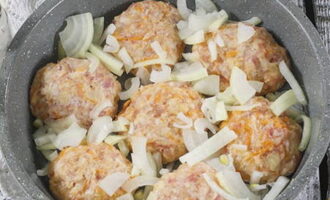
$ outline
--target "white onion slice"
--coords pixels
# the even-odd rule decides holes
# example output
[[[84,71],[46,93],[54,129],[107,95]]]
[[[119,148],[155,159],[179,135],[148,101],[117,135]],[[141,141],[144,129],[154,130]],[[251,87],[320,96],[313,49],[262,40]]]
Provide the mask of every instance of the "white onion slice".
[[[152,176],[138,176],[136,177],[131,179],[125,183],[122,187],[125,191],[130,192],[131,192],[140,187],[148,185],[153,185],[160,179]]]
[[[186,0],[177,0],[177,5],[178,11],[181,16],[183,19],[187,19],[188,17],[192,12],[190,9],[188,9],[187,5]]]
[[[49,143],[38,146],[36,146],[37,150],[41,150],[39,151],[46,150],[55,150],[56,148],[52,142],[49,142]],[[54,138],[55,140],[56,136],[54,133]]]
[[[205,173],[204,175],[203,173],[203,177],[212,190],[217,193],[222,197],[226,199],[227,200],[250,200],[247,198],[237,198],[229,194],[218,186],[218,184],[214,181]]]
[[[248,81],[251,86],[256,90],[256,92],[260,93],[262,90],[264,83],[259,81]]]
[[[307,105],[307,101],[303,91],[299,84],[290,70],[284,61],[281,61],[279,65],[279,68],[281,73],[287,81],[295,94],[297,99],[301,104],[306,105]]]
[[[83,128],[80,127],[77,123],[73,123],[69,128],[59,133],[53,143],[56,147],[56,148],[61,150],[65,147],[76,146],[80,145],[86,134],[87,130]]]
[[[128,134],[131,135],[134,133],[135,127],[134,128],[134,123],[130,123]]]
[[[134,136],[131,139],[131,144],[133,153],[131,154],[133,165],[137,167],[142,173],[144,175],[152,176],[156,176],[156,171],[151,165],[147,155],[146,144],[147,146],[147,138],[144,137]]]
[[[266,190],[267,189],[267,185],[269,184],[261,184],[263,185],[257,184],[250,184],[250,187],[251,191],[256,192],[263,191],[261,190]]]
[[[170,60],[161,58],[156,58],[158,59],[152,59],[140,62],[134,64],[134,68],[139,68],[147,66],[159,64],[164,64],[173,65],[176,63]]]
[[[43,150],[41,151],[44,156],[47,160],[51,162],[52,161],[58,156],[58,152],[56,150],[52,151],[54,150]]]
[[[110,134],[113,126],[112,122],[112,118],[109,116],[101,116],[103,117],[98,117],[98,118],[94,120],[91,126],[88,131],[87,136],[87,143],[90,144],[98,144],[102,143],[105,138]]]
[[[104,30],[104,17],[98,17],[100,18],[96,18],[93,20],[94,30],[93,43],[95,44],[99,44]]]
[[[207,45],[208,43],[208,48],[210,55],[210,61],[212,62],[216,60],[218,56],[216,43],[212,40],[208,40]]]
[[[167,168],[163,168],[161,169],[160,169],[159,173],[160,175],[164,175],[170,173],[170,170],[166,169]]]
[[[233,95],[231,87],[229,87],[223,92],[221,92],[216,95],[216,99],[217,97],[218,101],[222,101],[227,105],[233,105],[237,103],[237,101],[235,97]]]
[[[230,88],[231,86],[233,96],[239,101],[239,103],[243,105],[244,104],[249,100],[256,94],[256,90],[251,86],[247,80],[247,76],[244,71],[243,71],[237,67],[234,67],[232,70],[230,81]]]
[[[185,60],[191,62],[198,62],[199,60],[199,56],[197,52],[193,52],[191,53],[183,53],[182,55]]]
[[[180,157],[180,161],[183,163],[186,162],[191,166],[199,162],[204,160],[225,146],[232,141],[237,138],[237,135],[231,130],[226,127],[222,128],[219,132],[197,147],[190,152]]]
[[[117,200],[134,200],[134,198],[132,194],[133,193],[127,193],[125,194],[120,196],[115,199]]]
[[[200,80],[195,83],[194,82],[193,88],[200,93],[206,95],[212,96],[217,94],[220,90],[220,77],[216,75],[210,75]]]
[[[93,119],[94,119],[98,118],[102,111],[107,108],[110,107],[112,107],[113,106],[111,102],[108,100],[104,100],[106,101],[103,101],[96,105],[90,113],[90,117]]]
[[[120,45],[118,41],[114,36],[110,35],[108,35],[106,39],[106,44],[103,49],[103,51],[107,52],[108,53],[115,53],[119,51],[120,49]]]
[[[289,90],[284,93],[273,102],[270,106],[271,109],[276,116],[278,116],[280,115],[290,107],[298,102],[294,93],[291,88],[291,90]]]
[[[97,68],[100,64],[100,60],[95,56],[92,54],[87,52],[86,55],[85,53],[87,59],[89,60],[90,64],[89,63],[89,68],[88,72],[90,73],[94,73]]]
[[[249,25],[244,24],[244,23],[239,22],[238,25],[237,36],[237,40],[238,44],[240,44],[249,40],[254,36],[255,32],[254,27]]]
[[[163,166],[162,161],[162,157],[161,153],[157,152],[156,152],[152,154],[154,162],[155,162],[157,171],[159,172],[159,171]]]
[[[133,60],[128,53],[125,47],[123,47],[119,50],[118,55],[118,57],[123,61],[125,68],[126,73],[129,73],[133,67],[134,66],[134,62]]]
[[[200,30],[196,32],[192,35],[186,38],[184,41],[185,44],[192,45],[202,43],[205,39],[204,34],[204,30]]]
[[[224,170],[217,173],[216,176],[219,183],[227,192],[236,197],[241,198],[246,198],[246,197],[250,200],[260,200],[261,198],[251,192],[244,182],[239,172],[235,172],[230,170]]]
[[[119,76],[121,76],[123,72],[123,63],[119,60],[111,55],[105,52],[99,47],[92,44],[91,44],[89,48],[89,51],[95,56],[113,73]]]
[[[99,45],[101,45],[106,39],[108,35],[112,35],[115,31],[116,30],[116,26],[114,24],[110,24],[105,30],[103,33],[101,38],[98,44]]]
[[[159,58],[166,59],[167,57],[167,52],[163,50],[163,49],[158,41],[155,41],[151,43],[151,47],[154,51],[159,57]]]
[[[215,38],[216,39],[214,39],[216,44],[220,47],[224,47],[225,45],[224,41],[220,34],[218,33]]]
[[[36,146],[42,146],[52,142],[55,137],[56,139],[56,135],[54,134],[45,134],[37,136],[34,139]]]
[[[121,92],[120,91],[119,96],[121,100],[126,100],[130,98],[135,92],[137,92],[140,86],[140,81],[138,77],[133,77],[135,78],[131,78],[131,83],[132,83],[130,88],[123,92]]]
[[[122,141],[127,138],[127,136],[117,135],[111,135],[107,136],[104,140],[104,142],[110,145],[114,145],[118,144],[121,140]]]
[[[123,132],[128,130],[127,125],[128,127],[130,123],[126,118],[122,117],[119,117],[115,122],[114,120],[112,124],[113,124],[112,132]]]
[[[312,129],[311,119],[308,117],[304,115],[301,116],[301,117],[303,120],[304,125],[303,130],[302,138],[298,148],[300,152],[301,151],[304,151],[306,149],[311,137],[311,127]]]
[[[228,15],[226,12],[227,11],[222,10],[217,14],[219,15],[217,19],[213,22],[210,24],[208,28],[209,32],[217,32],[220,27],[227,21],[229,16]]]
[[[112,196],[118,189],[122,187],[125,182],[130,178],[129,174],[121,172],[116,172],[108,175],[100,181],[99,180],[98,186],[106,193],[110,196]]]
[[[234,161],[231,155],[229,154],[223,154],[218,157],[210,159],[206,161],[209,165],[218,171],[228,170],[235,171],[234,162]]]
[[[160,71],[153,69],[150,75],[150,81],[155,83],[164,82],[171,80],[171,68],[167,65],[162,65],[161,67],[161,71]]]
[[[261,179],[264,175],[265,174],[259,171],[254,170],[252,173],[251,177],[250,178],[250,184],[259,184],[259,183]]]
[[[194,149],[198,146],[205,142],[208,138],[208,136],[207,132],[206,132],[199,134],[192,130],[186,129],[184,129],[183,132],[183,137],[184,143],[188,151],[192,151]]]
[[[280,176],[276,181],[274,185],[272,186],[271,190],[267,193],[263,199],[264,200],[274,200],[286,186],[289,182],[290,180],[287,178],[283,176]]]
[[[137,78],[138,76],[140,80],[142,84],[142,85],[146,85],[150,83],[151,83],[150,80],[150,74],[148,70],[144,67],[139,67],[141,68],[138,68],[136,75]]]
[[[218,10],[216,6],[212,0],[195,0],[196,10],[202,9],[206,11],[207,12],[213,12]]]
[[[196,119],[194,123],[194,127],[195,131],[199,134],[204,134],[208,135],[207,134],[206,130],[210,130],[214,135],[216,133],[216,129],[217,127],[211,123],[208,119],[204,118],[200,118]]]
[[[122,140],[118,142],[118,147],[121,153],[126,157],[127,157],[127,154],[128,156],[130,150],[129,149],[129,148],[126,143]]]
[[[207,70],[204,67],[200,62],[196,62],[191,64],[190,65],[184,62],[185,63],[177,63],[172,73],[172,79],[178,81],[184,82],[185,81],[196,81],[208,76]]]
[[[48,127],[56,133],[58,133],[66,129],[72,125],[74,123],[78,123],[78,121],[74,114],[72,114],[68,116],[67,117],[55,120],[47,121],[46,124]]]
[[[203,101],[201,109],[204,114],[209,121],[213,123],[216,123],[227,119],[228,117],[224,102],[219,101],[218,102],[216,97],[210,97],[212,98],[207,98]]]
[[[42,136],[46,134],[47,132],[47,127],[46,126],[42,126],[36,130],[33,134],[34,135],[32,135],[34,139]]]
[[[261,23],[263,21],[258,17],[253,17],[247,20],[243,21],[245,23],[256,26],[257,25]]]
[[[38,169],[37,172],[36,172],[38,176],[47,176],[48,174],[48,163],[46,166],[41,169]]]
[[[183,124],[181,123],[174,123],[173,126],[177,128],[186,129],[187,129],[191,128],[193,124],[193,120],[185,115],[185,114],[181,112],[177,114],[177,118],[181,121],[183,122]]]
[[[92,43],[94,32],[93,18],[91,13],[83,13],[85,14],[80,14],[68,17],[66,20],[67,24],[64,30],[61,32],[59,34],[61,42],[67,56],[73,57],[84,58],[87,51],[89,47]]]

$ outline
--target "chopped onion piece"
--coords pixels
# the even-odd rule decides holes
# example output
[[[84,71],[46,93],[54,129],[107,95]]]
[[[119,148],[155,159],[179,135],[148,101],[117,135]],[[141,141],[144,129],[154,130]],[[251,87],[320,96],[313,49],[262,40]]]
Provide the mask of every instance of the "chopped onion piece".
[[[294,93],[291,88],[291,90],[289,90],[284,93],[273,102],[270,106],[271,109],[276,116],[278,116],[280,115],[290,107],[298,102]]]
[[[273,185],[271,189],[266,195],[263,199],[264,200],[274,200],[286,186],[289,182],[290,180],[287,178],[283,176],[280,176],[276,181],[274,185]]]
[[[226,106],[226,110],[229,111],[248,111],[253,109],[254,108],[259,106],[259,104],[252,104],[254,105],[250,105],[234,106]]]
[[[135,127],[134,128],[134,123],[130,123],[128,134],[131,135],[134,133]]]
[[[251,192],[244,182],[239,172],[235,172],[230,170],[224,170],[217,173],[216,176],[219,183],[227,192],[234,196],[239,198],[243,198],[247,197],[250,200],[260,200],[261,198]]]
[[[177,5],[178,11],[181,16],[183,19],[187,19],[188,17],[192,12],[190,9],[188,9],[187,5],[186,0],[177,0]]]
[[[36,130],[33,134],[34,135],[32,135],[34,139],[42,136],[46,134],[47,130],[47,127],[46,126],[42,126]]]
[[[93,43],[95,44],[99,44],[104,30],[104,17],[98,17],[100,18],[96,18],[93,20],[94,30]]]
[[[114,24],[110,24],[105,30],[103,33],[101,38],[98,44],[99,45],[101,45],[106,39],[108,35],[112,35],[115,31],[116,30],[116,26]]]
[[[210,24],[208,28],[209,32],[217,32],[220,27],[227,21],[229,16],[228,15],[226,12],[227,11],[222,10],[217,14],[219,14],[218,18],[212,23]]]
[[[217,94],[220,90],[220,80],[219,76],[215,75],[210,75],[200,80],[195,83],[194,82],[193,88],[200,93],[206,95],[212,96]]]
[[[156,164],[157,171],[159,171],[163,166],[162,161],[162,157],[161,153],[157,152],[156,152],[152,154],[154,160]]]
[[[201,109],[204,114],[209,121],[213,123],[216,123],[227,119],[228,117],[224,102],[219,101],[218,102],[216,97],[210,97],[212,98],[207,98],[203,101]]]
[[[205,142],[208,138],[208,136],[207,132],[205,132],[201,134],[199,134],[192,130],[186,129],[184,129],[183,132],[183,137],[184,143],[188,151],[192,151],[194,149],[198,146]]]
[[[48,163],[44,168],[40,169],[38,169],[36,173],[37,173],[38,176],[47,176],[48,174]]]
[[[214,135],[216,133],[216,129],[217,127],[211,123],[208,119],[204,118],[199,118],[195,120],[194,124],[194,128],[198,134],[205,134],[207,135],[206,129],[210,130]]]
[[[137,78],[138,76],[141,81],[142,85],[146,85],[150,83],[150,74],[148,70],[144,67],[139,67],[141,68],[138,68],[136,75]]]
[[[67,24],[64,30],[61,32],[59,34],[61,42],[67,56],[72,57],[84,58],[87,51],[89,47],[92,43],[94,32],[94,28],[92,14],[90,13],[83,13],[85,14],[80,14],[68,17],[66,20]]]
[[[251,86],[256,90],[256,92],[260,93],[262,91],[264,83],[259,81],[248,81]]]
[[[307,101],[303,91],[299,84],[290,70],[284,61],[281,61],[279,65],[279,68],[281,73],[289,84],[293,91],[296,96],[297,99],[301,104],[306,105],[307,105]]]
[[[304,115],[301,116],[301,117],[303,120],[304,125],[303,130],[302,139],[300,143],[298,148],[300,152],[301,151],[304,151],[306,148],[308,144],[311,137],[311,127],[312,129],[311,119],[308,117]]]
[[[89,48],[89,51],[99,59],[111,72],[119,76],[121,76],[123,72],[123,63],[116,58],[109,54],[103,51],[102,50],[101,48],[92,44],[91,44]]]
[[[48,150],[43,150],[41,151],[45,158],[49,161],[53,161],[58,156],[58,152],[55,150],[56,151]]]
[[[165,52],[158,41],[155,41],[151,43],[151,47],[154,51],[159,57],[160,58],[166,59],[167,57],[167,55],[166,50]]]
[[[41,119],[37,118],[38,119],[34,120],[33,125],[35,128],[39,128],[43,126],[43,123]]]
[[[222,197],[223,197],[227,200],[250,200],[247,198],[237,198],[229,194],[218,186],[218,184],[214,181],[205,173],[204,175],[203,173],[203,177],[212,190],[217,193]]]
[[[183,53],[182,55],[185,60],[191,62],[198,62],[199,60],[199,56],[197,52],[193,52],[191,53]]]
[[[112,196],[118,189],[122,187],[125,182],[130,178],[129,174],[121,172],[116,172],[108,175],[100,181],[99,180],[98,186],[106,193],[110,196]]]
[[[129,73],[133,67],[134,65],[133,59],[130,56],[127,51],[125,47],[123,47],[119,50],[118,55],[118,57],[122,60],[125,66],[125,69],[126,73]]]
[[[88,72],[90,73],[94,73],[97,68],[100,64],[100,60],[95,56],[92,54],[87,52],[86,54],[86,58],[89,60],[90,64],[89,63],[89,68]]]
[[[172,73],[172,79],[178,81],[196,81],[208,76],[207,70],[204,67],[200,62],[195,62],[195,63],[183,65],[181,65],[183,63],[177,63]],[[181,67],[176,67],[180,65],[183,66]]]
[[[147,138],[144,137],[134,136],[131,139],[131,144],[133,153],[131,154],[133,165],[137,167],[142,173],[144,175],[152,176],[156,176],[156,170],[152,167],[147,155],[146,144],[147,146]]]
[[[139,68],[147,66],[159,64],[164,64],[173,65],[176,63],[170,60],[161,58],[156,58],[158,59],[152,59],[136,63],[135,63],[133,68]]]
[[[245,21],[242,21],[245,23],[256,26],[257,25],[261,23],[263,21],[258,17],[253,17]]]
[[[223,92],[218,93],[216,97],[219,101],[223,101],[226,105],[232,105],[237,103],[237,101],[235,97],[233,95],[231,87],[229,87]]]
[[[251,86],[247,80],[247,77],[244,71],[243,71],[237,67],[234,67],[232,70],[230,81],[230,88],[231,86],[233,96],[239,101],[239,103],[243,105],[244,104],[249,100],[256,94],[256,90]]]
[[[122,141],[127,138],[127,136],[117,135],[111,135],[107,137],[106,137],[104,141],[106,143],[112,145],[114,145],[120,142],[121,141]]]
[[[52,142],[46,144],[44,144],[40,146],[36,146],[37,150],[41,150],[39,151],[44,150],[52,150],[56,149],[56,148]],[[54,140],[56,136],[54,133]]]
[[[116,121],[113,121],[112,133],[113,132],[123,132],[128,130],[127,127],[130,123],[127,119],[123,117],[119,117]]]
[[[134,200],[134,198],[132,194],[131,193],[127,193],[125,194],[120,196],[115,199],[117,200]]]
[[[54,134],[42,134],[44,135],[40,135],[34,138],[35,143],[37,146],[41,146],[49,143],[53,141],[53,139],[57,136]]]
[[[252,173],[251,177],[250,178],[250,184],[259,184],[259,183],[261,179],[264,175],[265,174],[259,171],[254,170]]]
[[[183,122],[183,124],[181,123],[174,123],[173,126],[177,128],[186,129],[191,128],[193,124],[193,120],[185,115],[185,114],[181,112],[177,114],[177,118],[181,121]]]
[[[138,77],[133,77],[135,78],[131,78],[131,83],[132,83],[130,88],[123,92],[121,92],[120,91],[119,96],[121,100],[126,100],[130,98],[135,92],[137,92],[140,86],[140,81]]]
[[[216,6],[212,0],[195,0],[196,10],[201,9],[205,10],[207,12],[213,12],[218,10]]]
[[[110,35],[108,35],[106,40],[106,44],[103,49],[103,51],[107,52],[108,53],[115,53],[119,51],[120,49],[120,45],[118,41],[114,36]]]
[[[46,125],[56,133],[58,133],[66,129],[72,125],[74,123],[78,123],[78,121],[74,114],[72,114],[68,116],[60,119],[54,120],[53,120],[46,122]]]
[[[237,40],[238,44],[240,44],[247,41],[253,37],[255,33],[254,27],[249,25],[247,25],[243,23],[239,22],[238,25],[237,36]]]
[[[183,163],[186,162],[191,166],[199,162],[204,160],[210,156],[214,153],[215,153],[223,147],[225,146],[232,141],[237,138],[237,136],[233,131],[226,127],[222,128],[219,132],[197,147],[190,152],[180,157],[180,161]]]
[[[225,45],[224,41],[219,33],[218,33],[215,38],[216,39],[214,39],[216,44],[220,47],[224,47]]]
[[[200,30],[198,31],[192,35],[188,37],[184,40],[185,44],[192,45],[202,43],[205,39],[204,34],[204,30]]]
[[[122,187],[125,191],[130,192],[131,192],[140,187],[148,185],[153,185],[160,179],[152,176],[138,176],[136,177],[131,179],[125,183]]]
[[[111,102],[108,100],[104,100],[106,101],[103,101],[96,105],[90,113],[90,117],[93,119],[94,119],[98,118],[100,114],[101,114],[103,110],[109,107],[112,107],[113,106]]]
[[[212,40],[208,40],[207,45],[208,43],[208,48],[210,55],[210,61],[212,62],[216,60],[218,55],[217,50],[216,43]]]
[[[256,192],[257,192],[267,189],[267,184],[261,184],[263,185],[257,184],[250,184],[250,187],[251,191]]]
[[[121,153],[122,153],[126,158],[129,153],[129,148],[126,143],[122,140],[118,142],[118,147]]]
[[[234,162],[234,160],[232,156],[230,155],[232,154],[223,154],[219,156],[219,162],[226,167],[226,169],[233,171],[235,171]]]
[[[53,142],[54,146],[56,146],[56,148],[61,150],[65,147],[73,146],[77,146],[81,143],[85,136],[87,131],[86,129],[80,127],[77,123],[73,123],[69,128],[59,133]]]
[[[217,171],[221,171],[226,169],[227,167],[228,166],[221,164],[223,163],[220,163],[218,158],[214,158],[207,160],[206,163]]]
[[[159,71],[158,71],[154,69],[153,69],[150,75],[150,81],[155,83],[164,82],[171,80],[171,68],[167,65],[162,65],[161,68],[163,70]]]
[[[163,168],[161,169],[160,169],[159,173],[160,175],[164,175],[170,173],[170,170],[166,169],[167,168]]]

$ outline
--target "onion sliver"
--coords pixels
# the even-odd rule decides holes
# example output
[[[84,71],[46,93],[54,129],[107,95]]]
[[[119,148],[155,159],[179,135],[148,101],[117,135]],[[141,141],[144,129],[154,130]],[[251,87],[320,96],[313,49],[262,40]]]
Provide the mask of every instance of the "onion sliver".
[[[119,51],[118,53],[118,57],[121,59],[125,66],[125,69],[126,73],[129,73],[133,67],[134,65],[134,64],[133,60],[128,53],[125,47],[122,47]]]
[[[94,119],[98,118],[100,114],[101,114],[103,110],[109,107],[111,107],[114,105],[108,100],[104,100],[106,101],[103,101],[98,104],[94,107],[90,113],[90,117],[93,119]]]
[[[161,153],[157,152],[153,153],[152,155],[156,165],[157,171],[159,171],[163,166],[162,161],[162,157]]]
[[[126,100],[130,98],[137,90],[138,92],[138,90],[140,86],[140,82],[139,78],[135,77],[133,78],[131,78],[131,83],[132,83],[130,88],[127,90],[123,92],[119,93],[119,96],[121,100]]]
[[[130,123],[126,118],[122,117],[119,117],[117,120],[112,122],[113,124],[112,132],[123,132],[128,130],[127,125],[128,127]]]
[[[223,197],[227,200],[250,200],[247,198],[237,198],[229,194],[218,186],[218,184],[210,178],[210,176],[205,173],[204,175],[203,173],[203,177],[212,190],[218,194],[222,197]]]
[[[217,34],[214,40],[215,40],[215,43],[220,47],[224,47],[225,45],[224,41],[220,34]]]
[[[257,91],[255,92],[259,92],[258,93],[262,91],[262,90],[264,83],[259,81],[248,81],[251,86]]]
[[[220,88],[220,80],[219,76],[215,75],[210,75],[200,80],[195,83],[194,82],[193,88],[197,91],[202,94],[211,96],[215,95],[219,92]]]
[[[121,153],[126,157],[127,157],[127,154],[128,156],[130,150],[129,149],[129,148],[126,143],[122,140],[118,142],[118,147]]]
[[[243,21],[245,23],[256,26],[257,25],[261,23],[263,21],[258,17],[253,17],[247,20]]]
[[[291,90],[289,90],[284,93],[273,102],[270,106],[271,109],[273,113],[277,116],[279,116],[280,115],[290,107],[298,102],[294,93],[291,88]]]
[[[55,120],[47,121],[46,124],[48,127],[56,133],[58,133],[68,128],[74,123],[78,123],[78,121],[74,114],[72,114],[68,116],[67,117]]]
[[[290,70],[284,61],[281,61],[279,65],[279,68],[281,73],[287,81],[295,94],[297,99],[301,104],[306,105],[307,105],[307,101],[303,91],[299,84]]]
[[[177,0],[177,5],[178,11],[181,16],[183,19],[187,19],[188,17],[192,12],[190,9],[188,9],[187,5],[186,0]]]
[[[140,80],[142,84],[142,85],[146,85],[150,83],[151,83],[150,80],[150,73],[145,67],[142,67],[138,68],[136,75],[137,78],[138,76]]]
[[[166,59],[167,57],[167,55],[166,50],[165,52],[158,41],[155,41],[151,43],[151,47],[154,51],[159,57],[160,58]]]
[[[183,137],[184,143],[188,151],[192,151],[194,149],[198,146],[205,142],[208,138],[208,134],[206,132],[199,134],[192,130],[186,129],[184,129],[183,132]]]
[[[89,68],[88,72],[90,73],[94,73],[97,68],[100,64],[100,60],[95,56],[92,54],[87,52],[86,55],[85,53],[87,59],[89,60],[90,64],[89,63]]]
[[[56,148],[52,142],[38,146],[36,146],[37,150],[41,150],[39,151],[46,150],[55,150]],[[54,140],[56,136],[54,133]]]
[[[93,43],[95,44],[99,44],[104,30],[104,17],[98,17],[100,18],[96,18],[93,20],[94,30]]]
[[[263,199],[264,200],[274,200],[286,186],[289,182],[290,180],[287,178],[283,176],[280,176],[276,181],[269,192],[267,193]]]
[[[198,62],[199,60],[199,56],[197,52],[193,52],[191,53],[183,53],[182,55],[185,60],[191,62]]]
[[[48,163],[44,168],[40,169],[38,169],[36,173],[37,173],[38,176],[47,176],[48,174]]]
[[[171,68],[167,65],[162,65],[161,67],[161,71],[156,71],[158,70],[153,69],[150,75],[150,81],[155,83],[164,82],[171,80]]]
[[[120,45],[118,41],[114,36],[110,35],[108,35],[106,39],[106,44],[103,49],[103,51],[110,53],[115,53],[119,51],[120,49]]]
[[[127,193],[125,194],[120,196],[115,199],[117,200],[134,200],[134,198],[132,194],[131,193]]]
[[[61,150],[65,147],[76,146],[80,145],[86,134],[87,130],[83,128],[80,127],[77,123],[73,123],[69,128],[59,133],[53,142],[53,143],[56,147],[56,148]]]
[[[261,198],[251,192],[244,182],[239,172],[235,172],[230,170],[224,170],[217,173],[216,176],[219,183],[226,191],[236,197],[241,198],[246,198],[246,197],[250,200],[260,200]]]
[[[41,119],[38,118],[33,121],[33,125],[35,128],[39,128],[43,126],[43,123]]]
[[[151,176],[138,176],[136,177],[131,179],[126,182],[122,187],[126,192],[131,192],[140,187],[148,185],[154,185],[159,179],[155,177]]]
[[[202,30],[200,30],[196,32],[192,35],[188,37],[184,40],[185,44],[192,45],[202,43],[205,39],[204,35],[204,31]]]
[[[217,100],[222,101],[227,105],[232,105],[237,103],[237,101],[236,99],[233,95],[231,87],[229,87],[223,92],[221,92],[216,95]]]
[[[52,161],[58,156],[58,152],[56,150],[52,151],[54,150],[43,150],[41,151],[44,156],[47,160],[51,162]]]
[[[159,173],[160,175],[164,175],[170,173],[170,170],[166,169],[167,168],[163,168],[161,169],[160,169]]]
[[[310,118],[304,115],[301,116],[301,117],[303,120],[304,126],[303,130],[302,139],[300,143],[298,148],[300,152],[301,151],[304,151],[306,148],[308,144],[311,137],[311,131],[312,127],[311,120]]]
[[[112,196],[118,189],[122,187],[125,182],[130,178],[129,174],[121,172],[116,172],[108,175],[100,181],[99,180],[98,186],[106,193],[110,196]]]
[[[159,64],[164,64],[173,65],[176,63],[174,62],[166,59],[160,58],[156,58],[158,59],[152,59],[136,63],[135,63],[133,68],[139,68],[147,66]]]
[[[257,184],[250,184],[250,187],[251,191],[256,192],[263,191],[261,190],[266,190],[267,189],[267,185],[269,184],[261,184],[263,185]]]
[[[183,67],[177,68],[179,67],[175,67],[171,75],[173,80],[185,82],[183,81],[196,81],[208,76],[207,70],[204,67],[200,62],[196,62],[189,65],[187,65]],[[179,63],[175,65],[178,66],[176,65],[181,64]]]
[[[261,179],[264,175],[265,174],[261,172],[254,170],[256,171],[253,171],[251,176],[250,179],[250,184],[259,184],[259,183]]]
[[[93,38],[94,32],[93,18],[91,13],[86,13],[82,14],[71,16],[66,19],[67,24],[64,30],[61,32],[59,34],[61,42],[67,56],[73,57],[84,58],[87,51],[92,42]]]
[[[112,130],[113,125],[112,122],[112,118],[109,116],[103,116],[94,120],[91,126],[88,131],[87,138],[87,143],[90,144],[99,144],[103,142],[103,141],[109,134]]]
[[[34,139],[35,143],[37,146],[41,146],[52,142],[55,137],[56,139],[56,135],[54,134],[44,134],[42,135],[36,136]]]
[[[195,131],[199,134],[204,134],[208,135],[207,134],[206,130],[208,129],[209,130],[214,134],[216,133],[216,126],[211,123],[208,119],[204,118],[200,118],[196,119],[194,123],[194,127]]]
[[[218,55],[217,51],[217,47],[215,42],[214,41],[210,39],[209,41],[208,39],[207,45],[208,43],[208,48],[210,55],[210,61],[212,62],[216,60]]]
[[[110,24],[105,30],[103,33],[101,38],[98,44],[98,45],[102,45],[102,44],[106,39],[108,35],[112,35],[115,31],[116,30],[116,26],[114,24]]]
[[[230,79],[230,88],[231,86],[233,96],[239,101],[239,103],[243,105],[244,104],[249,100],[256,94],[256,90],[251,86],[247,80],[247,76],[244,71],[243,71],[237,67],[233,67]]]
[[[177,118],[181,121],[183,122],[183,124],[181,123],[176,123],[176,122],[172,125],[177,128],[186,129],[191,128],[193,124],[193,120],[185,115],[185,114],[181,112],[177,114]]]
[[[254,27],[249,25],[247,25],[243,23],[239,22],[238,24],[237,35],[237,40],[238,44],[240,44],[249,40],[254,36],[255,32]]]
[[[131,144],[133,153],[131,154],[133,165],[139,169],[142,173],[144,175],[152,176],[156,176],[156,171],[151,165],[148,158],[147,153],[146,147],[147,143],[147,139],[145,137],[141,137],[136,136],[132,137],[131,138]]]
[[[119,76],[121,76],[123,72],[123,63],[116,58],[109,54],[103,51],[102,50],[101,48],[92,44],[91,44],[89,48],[89,51],[94,55],[99,58],[99,59],[110,71]]]
[[[204,100],[202,104],[201,109],[204,114],[209,121],[213,123],[216,123],[227,119],[228,117],[224,102],[218,101],[216,97],[213,97],[205,99]]]
[[[196,10],[201,9],[205,10],[207,12],[213,12],[218,10],[216,6],[212,0],[195,0]]]
[[[222,128],[219,132],[197,147],[190,152],[180,157],[180,161],[183,163],[186,162],[191,166],[199,162],[204,160],[210,156],[214,153],[215,153],[223,147],[232,141],[237,138],[237,135],[231,130],[226,127]]]
[[[226,12],[227,11],[222,10],[218,13],[219,15],[218,17],[215,21],[210,24],[208,28],[209,32],[217,32],[220,27],[227,21],[229,16],[228,15]]]

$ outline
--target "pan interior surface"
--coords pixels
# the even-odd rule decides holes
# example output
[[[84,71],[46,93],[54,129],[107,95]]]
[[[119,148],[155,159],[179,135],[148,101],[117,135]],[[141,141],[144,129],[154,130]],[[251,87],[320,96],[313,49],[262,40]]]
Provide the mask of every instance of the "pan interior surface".
[[[26,194],[26,199],[52,199],[47,186],[46,179],[36,177],[36,170],[44,166],[45,161],[36,150],[31,136],[33,129],[31,125],[33,120],[29,108],[29,88],[37,70],[50,62],[56,62],[56,49],[59,31],[63,28],[63,23],[66,17],[78,13],[91,12],[94,17],[105,16],[107,25],[117,15],[126,9],[133,1],[127,0],[55,0],[45,2],[26,22],[15,37],[10,47],[5,61],[0,73],[1,82],[0,91],[0,96],[5,97],[0,99],[0,131],[1,147],[11,171],[21,185]],[[300,191],[309,177],[313,175],[324,155],[329,142],[328,130],[329,114],[328,108],[330,96],[327,92],[328,83],[325,77],[330,75],[329,59],[316,31],[307,18],[293,5],[283,0],[275,0],[271,1],[259,0],[232,1],[228,0],[214,0],[218,7],[226,10],[232,19],[244,20],[254,16],[260,17],[263,21],[262,25],[266,28],[275,36],[276,40],[286,48],[290,54],[294,73],[306,92],[309,102],[307,110],[313,122],[312,138],[298,169],[292,177],[292,181],[277,199],[293,199]],[[193,0],[188,3],[193,7]],[[170,1],[173,5],[176,1]]]

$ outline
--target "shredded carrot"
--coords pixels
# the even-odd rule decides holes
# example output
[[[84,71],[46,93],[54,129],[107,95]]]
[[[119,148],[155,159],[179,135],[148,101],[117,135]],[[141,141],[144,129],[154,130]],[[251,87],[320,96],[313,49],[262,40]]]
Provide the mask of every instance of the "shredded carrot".
[[[224,56],[229,57],[235,57],[237,55],[237,51],[234,50],[226,52],[226,55]]]

